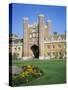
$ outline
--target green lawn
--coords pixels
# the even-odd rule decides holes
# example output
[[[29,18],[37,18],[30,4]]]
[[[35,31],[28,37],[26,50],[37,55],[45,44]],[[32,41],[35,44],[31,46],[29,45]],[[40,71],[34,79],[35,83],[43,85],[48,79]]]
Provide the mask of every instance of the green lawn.
[[[26,61],[14,61],[13,64],[21,67],[23,65],[31,65],[38,66],[44,73],[45,74],[41,77],[37,79],[31,81],[27,84],[24,85],[39,85],[52,84],[59,84],[66,83],[66,60],[26,60],[28,61],[24,60]]]

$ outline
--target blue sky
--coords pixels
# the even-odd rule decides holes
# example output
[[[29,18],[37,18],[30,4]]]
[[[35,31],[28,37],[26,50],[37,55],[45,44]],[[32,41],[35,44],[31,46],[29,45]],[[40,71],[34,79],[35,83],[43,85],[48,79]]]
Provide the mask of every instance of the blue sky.
[[[18,35],[21,39],[23,36],[23,19],[24,17],[28,17],[29,19],[29,23],[31,24],[35,22],[37,22],[38,18],[38,14],[44,14],[45,16],[45,21],[46,23],[48,19],[52,21],[52,31],[54,32],[58,32],[58,34],[61,34],[65,32],[66,28],[66,7],[62,6],[54,6],[42,5],[38,5],[24,4],[15,4],[15,2],[12,6],[12,33]]]

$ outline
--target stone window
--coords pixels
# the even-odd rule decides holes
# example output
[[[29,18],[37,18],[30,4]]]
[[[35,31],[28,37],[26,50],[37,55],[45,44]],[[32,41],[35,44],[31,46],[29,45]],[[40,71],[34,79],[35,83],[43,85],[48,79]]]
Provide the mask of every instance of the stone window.
[[[9,51],[12,51],[12,49],[13,48],[9,47]]]
[[[61,45],[59,43],[58,47],[61,48]]]
[[[50,45],[46,46],[49,48],[50,48]]]
[[[21,54],[17,53],[17,57],[18,56]]]
[[[53,48],[55,48],[55,45],[53,45]]]
[[[15,46],[14,49],[17,50],[17,46]]]
[[[17,49],[20,50],[20,47]]]
[[[66,56],[66,51],[64,52],[65,54]]]
[[[53,52],[53,55],[55,55],[55,52]]]
[[[14,49],[17,50],[17,48]]]
[[[50,56],[50,52],[48,52],[47,55]]]
[[[59,55],[61,55],[61,52],[59,52]]]

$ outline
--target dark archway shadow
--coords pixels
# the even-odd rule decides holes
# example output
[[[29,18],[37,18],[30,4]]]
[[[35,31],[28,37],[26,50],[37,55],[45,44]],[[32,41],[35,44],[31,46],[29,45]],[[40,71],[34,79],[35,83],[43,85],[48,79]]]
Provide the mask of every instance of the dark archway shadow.
[[[31,49],[33,53],[35,58],[39,58],[39,46],[35,45],[33,45],[32,44]]]

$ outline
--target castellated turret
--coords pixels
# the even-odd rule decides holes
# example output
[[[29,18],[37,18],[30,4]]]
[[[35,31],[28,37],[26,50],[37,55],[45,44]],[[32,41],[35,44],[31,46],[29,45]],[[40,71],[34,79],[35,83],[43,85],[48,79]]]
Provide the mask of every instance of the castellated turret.
[[[28,51],[29,47],[29,41],[28,43],[29,39],[29,35],[28,24],[28,18],[26,17],[25,16],[23,20],[23,24],[24,36],[24,41],[23,39],[24,43],[23,46],[24,44],[23,48],[24,46],[24,55],[23,59],[27,59],[29,55],[29,49]]]
[[[47,20],[47,26],[49,35],[50,34],[52,34],[52,29],[51,31],[52,27],[52,23],[51,20]]]
[[[39,59],[44,59],[44,36],[45,24],[45,20],[44,15],[39,15],[38,18],[39,32]]]

